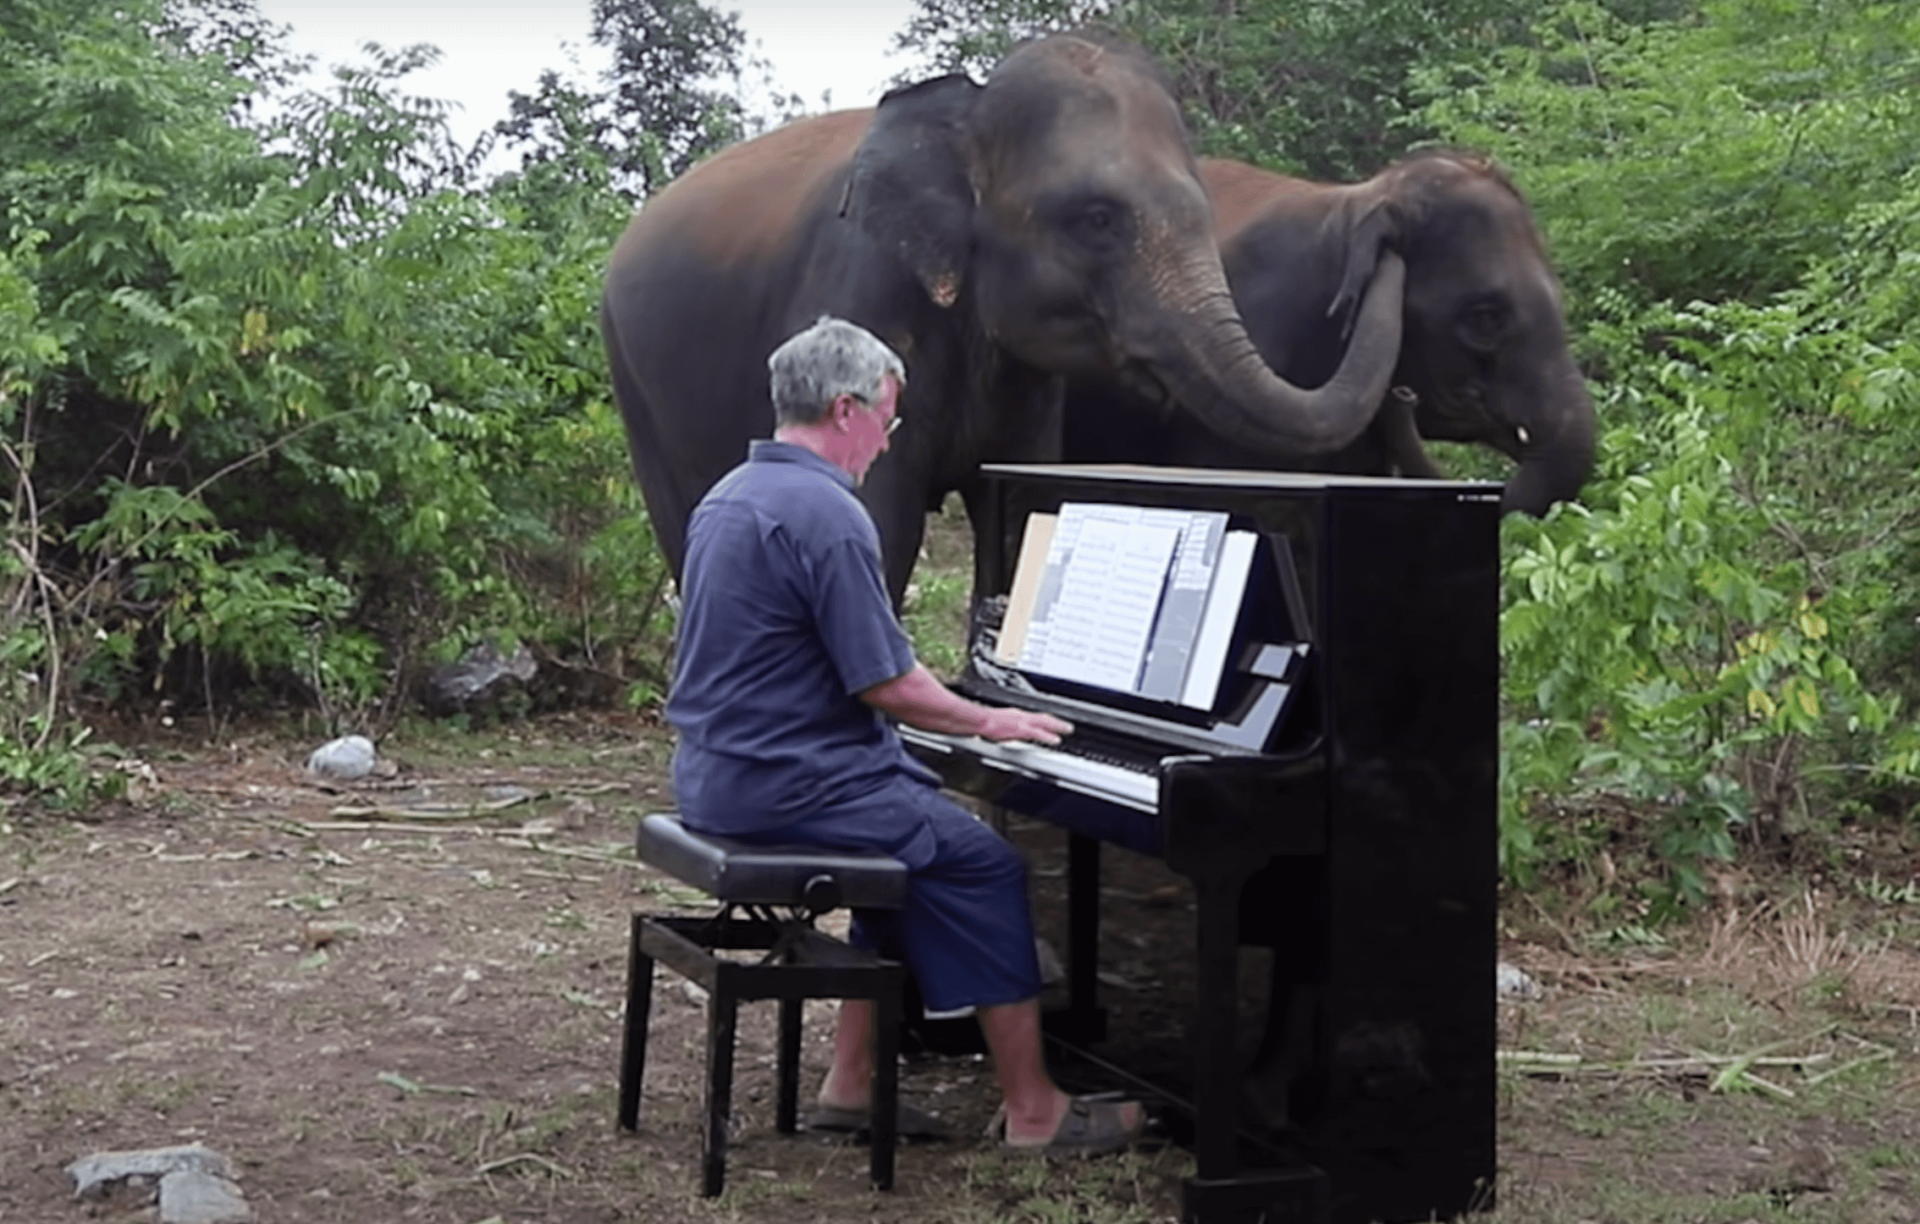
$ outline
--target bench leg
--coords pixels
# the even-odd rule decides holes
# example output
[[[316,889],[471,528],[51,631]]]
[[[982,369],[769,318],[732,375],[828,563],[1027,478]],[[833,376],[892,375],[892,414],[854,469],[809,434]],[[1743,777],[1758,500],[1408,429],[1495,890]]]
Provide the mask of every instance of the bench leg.
[[[874,999],[875,1026],[872,1083],[870,1177],[877,1190],[891,1190],[893,1185],[898,1111],[898,1039],[901,1015],[900,990],[880,990]]]
[[[718,1196],[723,1189],[731,1105],[731,1093],[738,1004],[723,971],[710,1000],[704,1128],[702,1148],[703,1194],[708,1197]]]
[[[776,1130],[783,1134],[792,1134],[797,1130],[799,1062],[802,1031],[802,1017],[803,999],[784,998],[779,1001],[779,1019],[777,1072]]]
[[[641,935],[644,917],[637,914],[632,917],[628,983],[619,1084],[618,1125],[628,1131],[636,1130],[645,1063],[651,1003],[654,960],[641,950]]]

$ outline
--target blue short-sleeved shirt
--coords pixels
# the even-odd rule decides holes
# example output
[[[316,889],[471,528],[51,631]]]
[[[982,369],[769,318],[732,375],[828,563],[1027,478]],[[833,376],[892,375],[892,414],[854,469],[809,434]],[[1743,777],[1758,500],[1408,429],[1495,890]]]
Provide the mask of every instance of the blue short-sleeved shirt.
[[[673,775],[680,812],[692,827],[723,834],[765,830],[870,794],[904,771],[932,782],[932,776],[908,757],[884,717],[856,694],[911,671],[916,659],[885,592],[877,530],[844,471],[802,447],[770,440],[753,441],[748,460],[724,477],[700,502],[689,521],[675,675],[666,715],[679,733]]]

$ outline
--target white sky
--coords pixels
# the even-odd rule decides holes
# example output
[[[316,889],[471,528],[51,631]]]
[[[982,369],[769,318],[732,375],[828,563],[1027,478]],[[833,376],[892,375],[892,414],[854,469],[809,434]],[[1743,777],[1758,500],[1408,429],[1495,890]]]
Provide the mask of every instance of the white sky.
[[[467,143],[506,114],[508,90],[531,93],[545,68],[595,84],[605,59],[589,40],[590,0],[257,0],[263,17],[292,28],[293,49],[317,56],[322,71],[340,62],[364,63],[358,48],[369,40],[393,49],[423,41],[440,47],[442,58],[432,69],[407,77],[411,93],[457,103],[449,121],[457,138]],[[738,14],[751,52],[771,62],[774,88],[801,95],[808,110],[820,110],[822,91],[830,91],[834,110],[876,103],[887,81],[907,66],[906,58],[888,49],[914,8],[912,0],[706,0],[710,8]]]

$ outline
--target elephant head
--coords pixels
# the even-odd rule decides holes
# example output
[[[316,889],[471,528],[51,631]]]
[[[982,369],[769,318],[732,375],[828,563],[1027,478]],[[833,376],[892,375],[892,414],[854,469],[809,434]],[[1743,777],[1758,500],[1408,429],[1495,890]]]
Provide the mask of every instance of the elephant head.
[[[1256,451],[1316,455],[1344,447],[1367,427],[1382,399],[1399,341],[1399,266],[1390,253],[1378,249],[1355,283],[1356,336],[1337,372],[1311,391],[1285,382],[1262,361],[1234,305],[1214,241],[1211,207],[1174,98],[1152,63],[1137,48],[1072,34],[1030,43],[1006,59],[982,86],[955,75],[897,91],[884,98],[855,156],[842,212],[912,270],[930,301],[942,309],[971,312],[994,351],[1048,375],[1101,375],[1181,406],[1213,433]]]
[[[1344,194],[1328,222],[1345,257],[1333,311],[1344,316],[1371,276],[1380,251],[1392,249],[1405,259],[1403,343],[1393,378],[1396,391],[1417,397],[1416,419],[1421,436],[1489,445],[1519,462],[1502,496],[1504,508],[1542,515],[1554,501],[1573,499],[1590,471],[1595,451],[1595,408],[1569,351],[1559,288],[1529,210],[1516,189],[1487,159],[1434,151],[1408,157]]]

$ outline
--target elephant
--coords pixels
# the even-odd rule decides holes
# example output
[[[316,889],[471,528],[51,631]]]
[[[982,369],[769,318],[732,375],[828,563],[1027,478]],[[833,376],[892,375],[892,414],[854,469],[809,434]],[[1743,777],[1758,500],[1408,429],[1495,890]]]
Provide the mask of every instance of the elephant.
[[[1056,35],[1017,47],[981,84],[958,74],[890,91],[876,108],[806,118],[716,153],[643,204],[613,249],[602,300],[602,329],[633,464],[658,541],[675,576],[681,572],[684,526],[699,497],[773,427],[765,359],[779,342],[825,313],[865,326],[898,351],[908,371],[898,431],[859,489],[880,533],[887,585],[898,604],[919,551],[927,512],[956,490],[978,523],[981,463],[1058,461],[1066,377],[1099,377],[1178,404],[1208,431],[1254,453],[1322,454],[1350,446],[1379,412],[1400,340],[1402,264],[1388,253],[1350,288],[1359,301],[1348,356],[1312,390],[1285,383],[1263,364],[1236,313],[1211,231],[1211,208],[1179,109],[1161,73],[1142,50],[1098,34]]]
[[[1516,188],[1490,161],[1467,153],[1434,150],[1412,153],[1364,182],[1334,185],[1291,178],[1236,161],[1205,159],[1199,172],[1213,200],[1219,247],[1235,302],[1262,357],[1286,380],[1309,387],[1326,378],[1340,358],[1355,296],[1385,248],[1405,259],[1403,340],[1392,382],[1394,397],[1411,406],[1417,434],[1405,430],[1406,414],[1382,413],[1363,434],[1339,451],[1281,457],[1258,455],[1220,433],[1193,429],[1190,421],[1111,379],[1075,379],[1069,388],[1064,446],[1068,460],[1224,467],[1273,467],[1372,475],[1439,475],[1420,445],[1420,437],[1483,443],[1518,461],[1501,494],[1503,509],[1537,515],[1577,494],[1594,463],[1594,405],[1569,350],[1559,287],[1530,212]]]

